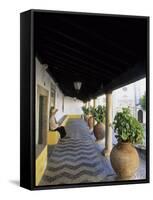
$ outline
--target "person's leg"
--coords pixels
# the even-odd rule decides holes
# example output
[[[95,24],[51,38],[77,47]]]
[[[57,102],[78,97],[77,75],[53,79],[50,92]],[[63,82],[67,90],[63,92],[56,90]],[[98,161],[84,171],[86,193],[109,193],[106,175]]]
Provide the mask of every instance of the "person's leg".
[[[55,130],[59,131],[61,138],[64,138],[66,136],[66,132],[64,127],[62,126],[59,127],[55,129]]]

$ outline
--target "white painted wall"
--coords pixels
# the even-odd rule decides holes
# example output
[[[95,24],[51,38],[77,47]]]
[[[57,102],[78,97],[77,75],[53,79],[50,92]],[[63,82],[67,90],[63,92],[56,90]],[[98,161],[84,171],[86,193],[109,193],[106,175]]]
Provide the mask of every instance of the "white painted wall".
[[[55,103],[55,107],[58,108],[58,113],[57,111],[56,117],[57,121],[65,114],[62,110],[62,104],[63,94],[57,85],[56,86],[56,94]]]
[[[129,107],[131,111],[131,112],[135,117],[136,113],[135,100],[135,92],[134,85],[132,84],[130,84],[126,86],[113,91],[113,119],[114,117],[116,113],[116,112],[121,111],[123,107]]]
[[[57,84],[56,86],[56,101],[55,105],[57,109],[58,107],[58,111],[56,115],[57,122],[63,115],[72,114],[83,114],[81,107],[83,106],[83,102],[79,100],[78,99],[74,100],[75,99],[67,96],[64,96],[64,95],[59,88]],[[63,95],[64,97],[64,112],[62,111]]]
[[[45,70],[44,72],[43,66],[36,57],[35,61],[36,65],[36,94],[35,94],[36,96],[35,101],[36,117],[35,127],[36,129],[36,145],[38,142],[38,133],[39,129],[38,131],[39,123],[38,125],[39,118],[39,114],[38,116],[39,110],[38,99],[37,92],[37,88],[39,84],[41,86],[49,92],[49,98],[50,96],[50,92],[51,82],[53,82],[52,78],[49,75]],[[49,116],[49,112],[50,98],[48,100],[48,116]],[[48,125],[48,130],[49,128],[49,123]],[[49,117],[48,118],[49,121]]]
[[[74,100],[73,98],[69,97],[64,97],[64,113],[62,110],[63,94],[59,88],[58,85],[52,78],[48,73],[45,69],[44,71],[43,65],[39,62],[38,58],[35,59],[36,65],[36,104],[35,106],[36,110],[36,145],[38,142],[38,116],[39,110],[37,94],[37,86],[39,85],[45,89],[49,92],[48,107],[48,121],[49,119],[50,102],[50,98],[51,84],[53,84],[54,85],[56,89],[55,102],[55,107],[58,108],[58,113],[57,111],[56,117],[57,121],[66,114],[82,114],[82,112],[81,107],[83,106],[83,102],[79,100]],[[49,123],[48,125],[48,131],[49,129]]]
[[[140,99],[144,94],[146,90],[146,79],[144,78],[134,83],[130,84],[118,89],[113,91],[113,117],[115,116],[116,112],[120,111],[122,107],[129,107],[131,111],[131,112],[137,119],[137,114],[138,108],[140,108],[142,109],[140,105],[138,105],[140,100]],[[143,115],[144,119],[144,123],[146,121],[145,118],[145,114]],[[126,89],[126,90],[124,89],[125,87]]]
[[[112,112],[113,119],[117,112],[122,110],[122,107],[129,107],[133,116],[135,116],[138,120],[138,110],[140,109],[142,110],[141,106],[139,105],[139,101],[142,96],[145,93],[146,89],[146,79],[144,78],[134,83],[130,84],[127,85],[118,89],[114,90],[112,94],[113,100],[113,114]],[[106,105],[106,96],[104,95],[97,97],[96,102],[96,106],[101,105]],[[143,122],[146,123],[146,114],[144,110],[143,113]]]
[[[81,107],[83,106],[83,102],[77,99],[76,100],[70,97],[66,96],[64,100],[65,102],[65,111],[64,109],[66,115],[67,114],[83,114]]]

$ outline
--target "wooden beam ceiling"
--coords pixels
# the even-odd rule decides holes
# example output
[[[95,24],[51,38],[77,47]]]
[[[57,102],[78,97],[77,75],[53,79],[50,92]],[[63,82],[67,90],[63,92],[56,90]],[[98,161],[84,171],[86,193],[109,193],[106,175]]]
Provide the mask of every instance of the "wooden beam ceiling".
[[[72,96],[76,95],[73,84],[74,80],[79,80],[83,82],[82,88],[77,97],[84,101],[110,90],[114,89],[145,76],[146,71],[147,49],[147,33],[148,21],[146,17],[128,17],[100,15],[84,15],[68,13],[44,13],[35,12],[35,31],[35,54],[43,63],[47,63],[49,67],[48,72],[54,77],[62,91],[67,95]]]

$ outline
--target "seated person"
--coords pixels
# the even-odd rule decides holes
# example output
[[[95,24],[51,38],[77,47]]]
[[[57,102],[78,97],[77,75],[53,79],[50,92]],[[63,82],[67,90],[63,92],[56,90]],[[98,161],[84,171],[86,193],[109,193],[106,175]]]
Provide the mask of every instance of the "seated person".
[[[58,109],[53,108],[55,107],[51,107],[50,112],[50,117],[49,124],[50,130],[54,131],[58,131],[60,134],[61,138],[64,138],[66,136],[66,132],[64,127],[63,126],[59,126],[59,125],[56,120],[55,115],[58,110]]]

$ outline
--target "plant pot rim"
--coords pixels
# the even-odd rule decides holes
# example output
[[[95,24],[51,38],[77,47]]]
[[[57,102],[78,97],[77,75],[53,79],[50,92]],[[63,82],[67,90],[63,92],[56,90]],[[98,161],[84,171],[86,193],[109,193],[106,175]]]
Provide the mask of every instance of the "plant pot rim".
[[[121,141],[122,142],[118,142],[118,143],[129,144],[133,144],[131,142],[127,142]]]
[[[102,122],[97,122],[97,124],[105,124]]]
[[[118,142],[117,145],[122,144],[126,145],[130,145],[135,146],[130,142]]]

